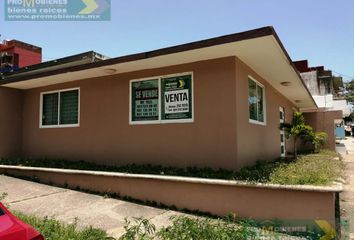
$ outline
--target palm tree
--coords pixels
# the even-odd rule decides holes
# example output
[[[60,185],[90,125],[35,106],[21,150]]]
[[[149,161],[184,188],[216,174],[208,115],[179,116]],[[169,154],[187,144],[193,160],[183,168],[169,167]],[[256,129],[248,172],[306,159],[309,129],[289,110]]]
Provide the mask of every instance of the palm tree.
[[[293,138],[294,142],[293,141],[294,147],[294,158],[297,159],[297,143],[299,138],[303,138],[307,137],[312,134],[313,134],[313,130],[311,126],[305,124],[305,121],[302,113],[300,112],[294,112],[292,123],[281,123],[280,128],[285,130],[287,133],[288,138],[289,136]]]

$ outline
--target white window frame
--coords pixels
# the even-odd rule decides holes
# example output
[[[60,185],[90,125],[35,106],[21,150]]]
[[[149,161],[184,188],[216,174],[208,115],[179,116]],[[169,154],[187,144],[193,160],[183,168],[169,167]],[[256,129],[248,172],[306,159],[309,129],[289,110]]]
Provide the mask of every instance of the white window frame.
[[[267,113],[266,108],[266,95],[265,86],[258,81],[254,78],[252,76],[248,75],[247,82],[247,94],[248,112],[249,123],[261,125],[266,126]],[[248,97],[249,99],[249,87],[248,80],[251,80],[255,82],[257,86],[262,88],[263,100],[263,104],[262,102],[263,108],[263,121],[254,120],[250,118],[249,108],[250,108],[249,102]]]
[[[158,124],[180,123],[190,123],[194,122],[194,79],[193,72],[184,72],[182,73],[171,74],[165,75],[161,75],[136,79],[130,80],[129,87],[129,125],[137,125]],[[192,104],[192,118],[190,119],[182,119],[166,120],[162,120],[161,117],[162,110],[161,107],[161,83],[163,78],[167,78],[179,76],[183,76],[186,75],[191,75],[191,80],[192,94],[191,98]],[[159,112],[158,120],[136,121],[132,121],[132,83],[135,82],[150,80],[155,80],[157,79],[158,81],[158,114]]]
[[[286,140],[284,128],[281,128],[280,130],[280,134],[283,138],[283,143],[281,140],[280,143],[280,147],[284,147],[284,153],[280,152],[280,156],[282,157],[286,157]],[[280,124],[285,123],[285,107],[279,107],[279,113],[282,112],[282,118],[280,118]]]
[[[62,128],[79,127],[80,125],[80,87],[75,87],[77,88],[72,88],[56,90],[51,91],[43,92],[40,93],[40,102],[39,121],[39,128]],[[78,123],[76,124],[60,124],[60,93],[63,92],[72,91],[74,90],[78,90]],[[51,94],[53,93],[58,93],[58,124],[54,125],[43,125],[42,119],[43,115],[43,96],[47,94]]]

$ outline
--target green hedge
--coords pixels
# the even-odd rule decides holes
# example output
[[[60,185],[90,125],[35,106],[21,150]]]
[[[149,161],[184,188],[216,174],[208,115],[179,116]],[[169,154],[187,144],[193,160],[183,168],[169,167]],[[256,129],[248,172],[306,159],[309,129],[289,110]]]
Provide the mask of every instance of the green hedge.
[[[311,185],[326,185],[330,184],[342,175],[343,164],[336,153],[327,150],[316,154],[300,155],[297,161],[285,159],[270,162],[260,161],[252,166],[243,168],[238,171],[232,171],[224,169],[198,168],[194,167],[184,168],[167,167],[148,165],[140,165],[132,164],[118,167],[101,165],[82,161],[70,161],[64,160],[42,159],[6,158],[0,159],[0,164],[5,165],[27,166],[52,168],[69,169],[89,170],[141,174],[151,174],[177,176],[194,177],[216,179],[238,180],[245,181],[263,183],[267,183]]]

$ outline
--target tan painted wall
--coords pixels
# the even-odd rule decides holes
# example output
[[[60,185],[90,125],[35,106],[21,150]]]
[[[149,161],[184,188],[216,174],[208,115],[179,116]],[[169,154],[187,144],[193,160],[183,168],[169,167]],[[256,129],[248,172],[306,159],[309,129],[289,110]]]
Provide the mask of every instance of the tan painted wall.
[[[180,209],[198,210],[222,216],[232,213],[237,213],[238,216],[255,219],[268,220],[280,219],[285,220],[312,220],[316,219],[327,220],[334,228],[335,224],[335,199],[334,192],[324,192],[317,190],[274,189],[269,187],[244,186],[210,183],[188,181],[188,178],[178,178],[180,180],[144,178],[123,176],[105,176],[104,173],[68,173],[62,170],[58,172],[42,170],[28,170],[8,169],[1,167],[0,173],[5,173],[11,176],[31,177],[35,176],[42,182],[62,186],[66,186],[73,189],[80,187],[80,189],[106,193],[115,193],[121,196],[127,196],[144,201],[153,201],[170,206],[175,206]]]
[[[342,111],[319,111],[321,112],[304,113],[305,121],[305,122],[313,127],[314,131],[318,131],[326,132],[328,136],[326,143],[323,147],[334,151],[335,149],[335,122],[334,124],[335,119],[342,119]]]
[[[285,107],[286,121],[290,122],[294,106],[283,96],[245,64],[235,57],[230,57],[158,69],[155,69],[67,83],[29,90],[25,92],[24,98],[23,145],[23,155],[33,157],[62,158],[66,159],[91,161],[104,164],[122,165],[130,163],[142,164],[146,163],[180,167],[189,166],[207,167],[236,169],[246,165],[254,164],[258,160],[273,160],[280,157],[279,105]],[[193,70],[194,78],[194,123],[135,125],[129,125],[128,119],[129,113],[129,80],[160,75],[180,73]],[[80,87],[81,117],[80,127],[70,128],[39,129],[39,105],[41,92],[68,88]],[[265,86],[266,98],[266,126],[249,123],[248,106],[248,74]],[[287,151],[292,152],[292,143],[287,141]]]
[[[0,157],[16,156],[21,154],[22,134],[22,92],[18,90],[15,90],[3,87],[0,87]]]
[[[237,109],[237,131],[238,167],[255,164],[254,163],[259,160],[273,160],[280,157],[280,120],[279,107],[284,107],[286,122],[292,122],[294,105],[265,81],[265,80],[239,59],[236,60],[236,69]],[[248,97],[248,75],[249,75],[262,84],[265,88],[266,110],[266,126],[252,123],[249,122]],[[286,151],[293,152],[293,145],[290,138],[286,143]]]
[[[130,163],[142,164],[144,163],[170,165],[183,167],[187,166],[236,168],[236,106],[235,57],[224,58],[158,69],[148,70],[74,82],[29,90],[24,94],[23,151],[24,156],[56,158],[77,159],[105,164],[111,164],[122,165]],[[134,79],[159,75],[181,73],[193,70],[194,76],[194,123],[172,124],[136,125],[130,126],[128,121],[129,111],[129,80]],[[72,128],[39,129],[39,114],[40,92],[67,88],[80,87],[81,115],[80,127]]]

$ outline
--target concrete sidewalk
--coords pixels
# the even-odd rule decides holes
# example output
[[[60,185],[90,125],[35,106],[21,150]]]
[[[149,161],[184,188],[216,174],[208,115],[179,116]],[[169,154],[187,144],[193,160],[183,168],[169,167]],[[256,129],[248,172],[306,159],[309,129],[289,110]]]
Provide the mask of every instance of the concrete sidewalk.
[[[174,215],[182,215],[178,212],[155,208],[128,202],[70,190],[41,184],[14,178],[0,175],[0,194],[4,192],[9,193],[4,202],[9,203],[12,210],[16,210],[28,214],[32,214],[43,217],[46,216],[53,217],[58,220],[67,223],[72,223],[77,216],[79,226],[91,226],[105,230],[108,234],[114,237],[120,237],[124,231],[124,218],[143,217],[151,220],[158,228],[170,224],[169,218]]]
[[[339,141],[344,144],[346,149],[347,154],[341,154],[345,163],[346,167],[345,172],[346,177],[345,181],[344,190],[340,196],[340,204],[342,219],[349,220],[349,225],[350,239],[354,239],[354,138],[348,137],[344,140]]]

